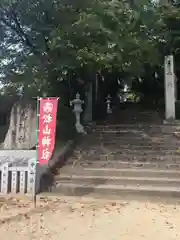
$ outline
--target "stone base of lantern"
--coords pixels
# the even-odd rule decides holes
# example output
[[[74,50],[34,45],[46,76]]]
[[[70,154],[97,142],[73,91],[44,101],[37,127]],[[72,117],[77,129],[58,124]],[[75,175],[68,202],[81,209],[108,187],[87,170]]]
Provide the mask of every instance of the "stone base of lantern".
[[[77,123],[75,124],[76,130],[77,132],[82,134],[86,134],[86,131],[85,131],[83,126],[79,123]]]

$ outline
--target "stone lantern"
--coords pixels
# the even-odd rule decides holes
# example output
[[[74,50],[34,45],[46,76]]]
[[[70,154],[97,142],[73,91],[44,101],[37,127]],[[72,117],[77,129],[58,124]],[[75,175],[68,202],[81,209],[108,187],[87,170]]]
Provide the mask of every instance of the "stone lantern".
[[[73,106],[73,111],[75,115],[76,121],[75,128],[76,126],[76,131],[79,133],[87,134],[86,133],[85,131],[84,128],[80,122],[80,118],[82,111],[83,113],[82,104],[84,104],[84,101],[80,99],[80,95],[78,92],[76,95],[76,98],[71,101],[70,100],[70,105]]]
[[[111,102],[111,97],[109,93],[108,96],[106,98],[106,103],[107,109],[106,107],[107,113],[107,114],[111,114],[112,113]]]

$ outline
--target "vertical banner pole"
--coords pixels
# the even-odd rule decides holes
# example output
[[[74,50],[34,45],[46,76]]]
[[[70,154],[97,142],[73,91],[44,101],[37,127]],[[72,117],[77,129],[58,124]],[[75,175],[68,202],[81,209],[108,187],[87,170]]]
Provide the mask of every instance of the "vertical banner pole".
[[[39,103],[40,99],[41,98],[37,97],[37,101],[36,114],[36,137],[35,141],[36,145],[36,152],[35,167],[35,178],[34,182],[33,195],[33,199],[34,207],[36,207],[37,195],[37,171],[39,159],[38,158],[38,144],[39,128]]]
[[[59,98],[41,98],[37,97],[36,118],[36,159],[34,165],[34,179],[33,192],[32,190],[33,195],[33,199],[34,207],[36,207],[37,189],[40,179],[40,173],[39,169],[42,165],[46,165],[48,168],[48,163],[52,156],[52,154],[54,150],[55,142],[56,124],[56,120],[58,101]]]

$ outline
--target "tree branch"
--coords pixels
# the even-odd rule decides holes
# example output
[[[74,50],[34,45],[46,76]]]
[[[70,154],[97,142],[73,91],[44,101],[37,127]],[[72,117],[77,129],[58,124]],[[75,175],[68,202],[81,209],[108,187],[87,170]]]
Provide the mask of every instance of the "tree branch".
[[[26,44],[32,51],[34,54],[38,54],[38,53],[35,47],[28,37],[27,35],[22,28],[20,22],[18,20],[16,13],[12,10],[11,10],[12,12],[12,16],[11,14],[13,21],[14,19],[14,22],[16,26],[16,32],[19,33],[19,34]]]
[[[45,50],[47,54],[44,54],[44,52],[40,52],[36,47],[31,41],[29,38],[29,37],[24,30],[21,24],[17,14],[15,11],[15,9],[11,7],[11,9],[2,9],[0,5],[0,21],[7,27],[12,31],[14,31],[23,43],[30,49],[32,53],[38,57],[42,65],[43,69],[47,69],[48,71],[49,78],[58,78],[58,74],[54,67],[54,65],[50,58],[49,54],[50,50],[48,42],[49,42],[48,36],[46,39],[46,36],[42,33],[45,45]]]

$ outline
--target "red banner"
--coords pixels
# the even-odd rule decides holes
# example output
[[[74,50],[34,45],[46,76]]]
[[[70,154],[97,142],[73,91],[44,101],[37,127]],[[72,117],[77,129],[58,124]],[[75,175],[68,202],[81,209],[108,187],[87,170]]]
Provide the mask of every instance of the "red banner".
[[[39,117],[38,146],[38,160],[40,165],[44,165],[49,163],[47,162],[50,160],[53,153],[55,144],[56,126],[56,119],[58,103],[58,98],[41,98],[40,101]]]

